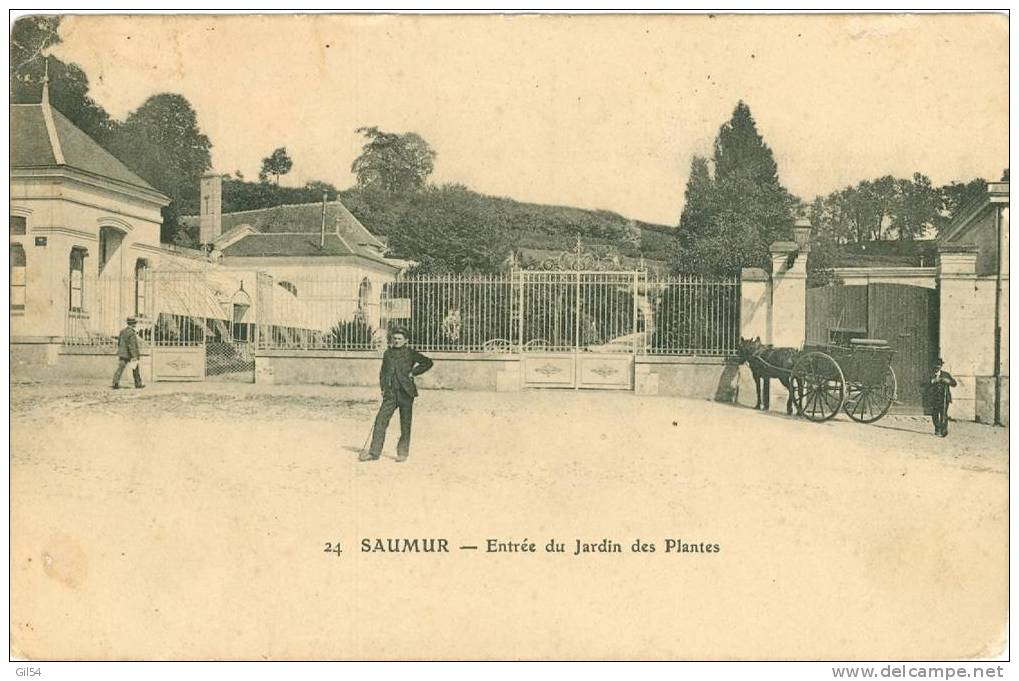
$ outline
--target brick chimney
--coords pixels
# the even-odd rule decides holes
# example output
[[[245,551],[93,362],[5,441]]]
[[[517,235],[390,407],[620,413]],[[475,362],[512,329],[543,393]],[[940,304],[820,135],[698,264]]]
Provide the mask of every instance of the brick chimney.
[[[211,244],[222,232],[221,208],[222,204],[222,177],[217,174],[209,174],[202,177],[200,188],[201,203],[200,208],[200,227],[199,240],[201,244]]]

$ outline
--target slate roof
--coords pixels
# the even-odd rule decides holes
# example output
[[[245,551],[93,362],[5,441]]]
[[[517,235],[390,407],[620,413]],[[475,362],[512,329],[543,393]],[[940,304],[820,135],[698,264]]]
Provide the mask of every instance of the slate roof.
[[[309,256],[344,256],[355,255],[378,261],[384,261],[385,244],[371,233],[338,201],[325,203],[325,247],[319,249],[323,203],[294,204],[254,210],[224,213],[221,218],[223,235],[246,224],[256,232],[243,236],[222,249],[225,257]],[[187,216],[182,219],[189,225],[199,225],[199,216]]]
[[[65,166],[122,182],[153,192],[157,191],[151,185],[131,171],[118,159],[102,147],[57,110],[46,104],[19,104],[10,106],[11,156],[11,168],[40,168]],[[44,107],[48,108],[52,115],[55,139],[47,128]],[[63,155],[63,163],[58,163],[58,153]]]
[[[319,234],[301,233],[273,233],[267,234],[259,233],[249,235],[226,247],[223,251],[224,256],[256,257],[275,256],[347,256],[353,254],[351,249],[335,234],[325,234],[324,247],[320,248],[320,238]],[[374,258],[378,259],[381,254],[375,254]]]

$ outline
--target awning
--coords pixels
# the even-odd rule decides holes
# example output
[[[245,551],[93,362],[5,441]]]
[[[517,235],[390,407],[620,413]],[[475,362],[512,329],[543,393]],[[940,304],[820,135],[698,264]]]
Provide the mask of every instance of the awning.
[[[166,275],[161,273],[154,276],[155,302],[156,311],[160,313],[199,318],[226,320],[229,319],[215,292],[202,277],[174,273]]]

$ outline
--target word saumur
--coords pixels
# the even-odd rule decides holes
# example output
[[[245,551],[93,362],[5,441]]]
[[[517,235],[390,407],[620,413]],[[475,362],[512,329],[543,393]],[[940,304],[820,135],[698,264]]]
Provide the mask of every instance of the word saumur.
[[[583,539],[561,540],[553,538],[544,543],[525,538],[519,541],[488,538],[480,545],[460,545],[445,538],[361,538],[360,543],[360,553],[449,553],[458,549],[492,553],[534,554],[538,553],[569,554],[575,555],[625,553],[624,544],[609,538],[588,541]],[[686,540],[681,538],[667,538],[659,542],[645,541],[638,538],[628,544],[629,553],[704,554],[721,552],[720,544],[714,542]],[[339,555],[342,551],[340,542],[326,544],[325,551]]]

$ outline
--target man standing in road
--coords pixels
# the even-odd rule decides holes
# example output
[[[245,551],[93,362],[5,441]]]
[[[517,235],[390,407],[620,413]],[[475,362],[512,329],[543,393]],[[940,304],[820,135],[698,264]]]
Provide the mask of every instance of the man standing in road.
[[[402,462],[408,458],[410,443],[413,403],[418,394],[413,377],[423,374],[433,366],[433,361],[408,346],[408,332],[401,327],[395,327],[390,334],[390,347],[385,351],[380,372],[380,384],[383,400],[375,420],[369,449],[361,453],[359,461],[379,460],[384,444],[387,428],[394,412],[399,409],[401,434],[397,447],[397,461]]]
[[[119,383],[124,370],[128,364],[132,364],[132,371],[135,388],[144,388],[139,367],[140,354],[138,338],[135,328],[137,321],[133,316],[126,319],[127,325],[118,335],[118,367],[113,377],[112,384],[112,389],[120,389]]]
[[[947,438],[948,432],[948,408],[952,400],[950,388],[957,386],[957,381],[948,372],[943,370],[944,361],[940,357],[934,366],[931,378],[927,387],[927,399],[936,435]]]

